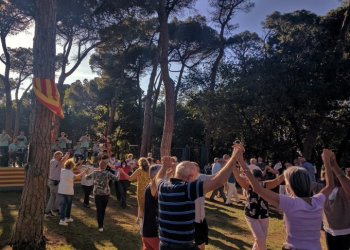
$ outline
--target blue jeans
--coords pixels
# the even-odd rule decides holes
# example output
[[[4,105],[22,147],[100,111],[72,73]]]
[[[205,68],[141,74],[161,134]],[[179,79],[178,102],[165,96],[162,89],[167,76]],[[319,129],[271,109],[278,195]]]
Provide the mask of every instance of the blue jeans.
[[[58,194],[61,196],[60,214],[60,219],[63,220],[66,218],[70,218],[71,213],[71,209],[72,205],[73,195]]]

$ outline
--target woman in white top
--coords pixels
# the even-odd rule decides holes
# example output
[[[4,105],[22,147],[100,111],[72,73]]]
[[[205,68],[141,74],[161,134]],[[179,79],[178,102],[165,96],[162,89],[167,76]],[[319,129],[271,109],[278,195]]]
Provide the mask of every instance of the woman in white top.
[[[83,175],[87,171],[84,171],[81,173],[77,175],[74,174],[72,170],[75,166],[74,160],[73,159],[69,159],[69,160],[65,162],[65,168],[61,170],[60,181],[58,189],[58,194],[59,194],[61,198],[60,213],[60,220],[59,225],[61,225],[68,226],[67,222],[73,222],[73,219],[70,217],[71,211],[72,202],[74,193],[74,179],[79,177]],[[78,165],[79,165],[83,162],[79,162]]]
[[[91,195],[93,188],[93,179],[87,179],[85,175],[83,177],[82,175],[81,182],[82,188],[84,192],[84,197],[83,206],[87,208],[90,208],[89,201],[89,196]],[[83,165],[84,170],[85,170],[87,175],[88,175],[94,171],[94,169],[92,165],[88,164],[89,165]]]

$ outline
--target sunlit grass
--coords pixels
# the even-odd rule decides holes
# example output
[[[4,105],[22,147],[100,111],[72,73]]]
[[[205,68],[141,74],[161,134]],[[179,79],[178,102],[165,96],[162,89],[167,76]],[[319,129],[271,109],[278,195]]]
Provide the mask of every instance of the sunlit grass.
[[[47,249],[51,250],[94,249],[119,249],[126,250],[141,249],[141,241],[139,231],[139,225],[135,223],[137,212],[137,205],[135,195],[135,187],[131,185],[131,191],[132,195],[129,196],[127,209],[121,209],[116,198],[112,195],[109,200],[105,218],[105,231],[102,233],[98,231],[97,227],[95,206],[92,200],[91,209],[87,209],[83,207],[81,202],[82,194],[79,186],[77,186],[72,209],[72,217],[75,221],[66,227],[58,225],[59,218],[57,217],[45,220],[45,235],[47,238]],[[229,206],[224,206],[221,202],[213,202],[207,201],[206,208],[207,219],[210,229],[208,250],[221,249],[237,249],[247,250],[252,248],[253,238],[246,224],[243,211],[243,204]],[[0,249],[3,249],[8,242],[11,235],[11,231],[18,213],[18,208],[20,200],[20,192],[2,192],[0,195],[0,203],[1,207],[0,218]],[[278,213],[274,213],[270,219],[268,242],[268,249],[281,249],[285,236],[282,218]],[[322,242],[324,246],[324,238]]]

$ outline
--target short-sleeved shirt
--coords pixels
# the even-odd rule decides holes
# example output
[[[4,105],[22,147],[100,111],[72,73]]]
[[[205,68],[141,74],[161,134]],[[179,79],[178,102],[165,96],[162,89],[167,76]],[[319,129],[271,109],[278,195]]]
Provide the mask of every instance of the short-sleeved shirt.
[[[86,136],[82,136],[80,139],[82,149],[83,148],[89,148],[90,142],[90,138]]]
[[[70,170],[66,169],[62,169],[61,171],[60,178],[60,182],[58,188],[58,193],[61,194],[70,195],[74,195],[74,173]]]
[[[222,166],[219,162],[218,162],[214,163],[214,164],[212,168],[212,175],[215,175],[221,170]]]
[[[307,170],[309,175],[312,182],[315,182],[316,181],[315,174],[315,168],[312,164],[308,162],[304,162],[302,165],[302,167],[306,169]]]
[[[61,170],[63,166],[62,166],[63,164],[59,161],[55,159],[53,159],[50,161],[49,178],[51,180],[61,181],[60,180]]]
[[[17,135],[18,146],[21,148],[25,148],[27,144],[27,137],[23,135],[24,136],[20,135],[18,137]]]
[[[82,151],[81,146],[75,146],[74,149],[74,155],[81,155],[82,153]]]
[[[11,152],[12,153],[17,151],[19,147],[18,144],[12,143],[9,145],[9,152]]]
[[[67,143],[68,141],[66,137],[60,137],[58,138],[59,142],[59,145],[61,149],[66,149],[67,147]]]
[[[203,196],[203,182],[197,181],[199,180],[189,183],[171,177],[170,182],[163,181],[159,183],[158,190],[159,214],[159,235],[160,241],[165,243],[179,245],[194,244],[195,203],[196,199]]]
[[[142,231],[142,236],[145,237],[158,237],[158,198],[152,196],[150,186],[147,186],[145,192],[144,212],[143,216]]]
[[[106,170],[104,171],[96,171],[86,176],[86,178],[87,180],[92,179],[94,180],[94,185],[93,194],[96,195],[110,195],[110,191],[109,182],[110,180],[117,181],[118,181],[118,174],[117,176]]]
[[[11,137],[7,134],[0,134],[0,146],[6,147],[9,146],[9,141],[10,143]]]
[[[117,171],[118,169],[122,168],[124,172],[128,175],[130,175],[131,171],[131,167],[129,166],[127,166],[123,167],[119,166],[114,167],[116,168]],[[128,179],[127,178],[127,177],[123,175],[120,175],[120,179],[118,179],[123,181]]]
[[[296,249],[321,250],[320,239],[320,233],[322,221],[322,217],[323,209],[326,198],[322,193],[320,193],[311,197],[311,205],[306,202],[302,199],[298,197],[291,197],[284,195],[279,194],[279,209],[283,210],[284,216],[284,220],[285,226],[287,233],[286,245],[291,248]]]

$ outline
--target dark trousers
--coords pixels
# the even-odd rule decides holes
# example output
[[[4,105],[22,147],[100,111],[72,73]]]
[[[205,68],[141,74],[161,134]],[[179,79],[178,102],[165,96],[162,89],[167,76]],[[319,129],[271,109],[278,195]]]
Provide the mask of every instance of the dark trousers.
[[[121,199],[121,195],[119,189],[119,181],[114,181],[115,189],[116,196],[118,201],[122,200]]]
[[[8,146],[0,146],[0,167],[8,167]]]
[[[126,206],[126,202],[127,190],[130,184],[130,182],[126,180],[120,180],[118,181],[118,185],[120,196],[121,207],[122,206],[124,209]]]
[[[98,226],[99,228],[103,228],[103,224],[105,213],[106,208],[108,203],[109,195],[95,195],[95,201],[97,214],[97,218]]]
[[[219,192],[221,197],[221,199],[222,197],[225,203],[226,199],[226,196],[224,192],[224,186],[221,186],[221,187],[213,191],[210,197],[210,199],[214,199],[214,196]]]
[[[60,219],[63,220],[66,218],[70,218],[71,213],[71,209],[72,205],[73,195],[70,195],[60,194],[61,199],[60,208]]]
[[[350,234],[337,236],[333,236],[330,234],[326,232],[326,239],[327,249],[330,250],[349,250],[350,248]]]
[[[89,186],[82,185],[82,186],[84,193],[84,203],[85,205],[89,205],[89,197],[93,189],[93,185]]]

